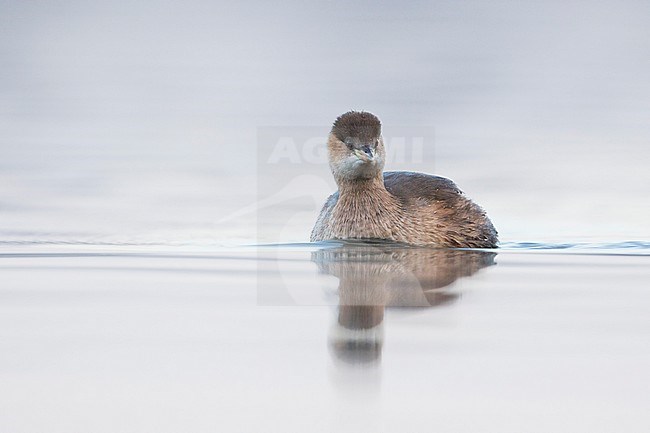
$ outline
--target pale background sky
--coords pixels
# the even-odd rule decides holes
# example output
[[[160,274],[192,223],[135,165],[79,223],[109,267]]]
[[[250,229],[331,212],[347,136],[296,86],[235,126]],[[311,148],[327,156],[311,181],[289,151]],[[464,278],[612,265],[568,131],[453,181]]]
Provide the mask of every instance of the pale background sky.
[[[151,2],[3,1],[0,8],[0,236],[7,240],[35,241],[200,242],[234,244],[256,240],[250,215],[224,225],[218,221],[257,200],[257,184],[273,173],[258,168],[258,128],[270,125],[321,126],[325,135],[334,117],[352,108],[372,111],[382,119],[386,133],[391,126],[418,125],[435,129],[435,157],[411,168],[451,177],[489,212],[506,241],[619,241],[648,239],[650,135],[650,4],[644,1],[564,2],[469,1],[388,3],[366,2]],[[317,210],[311,202],[304,207],[304,225],[284,232],[281,241],[305,241]],[[304,169],[330,182],[328,167]],[[295,210],[279,211],[279,220],[295,216]],[[329,191],[318,191],[322,201]]]

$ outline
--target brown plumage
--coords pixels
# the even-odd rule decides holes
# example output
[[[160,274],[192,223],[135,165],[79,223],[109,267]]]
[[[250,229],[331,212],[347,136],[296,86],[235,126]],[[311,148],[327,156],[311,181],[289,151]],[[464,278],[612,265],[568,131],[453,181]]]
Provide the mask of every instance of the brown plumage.
[[[381,133],[381,124],[378,118],[372,114],[367,112],[354,112],[354,116],[346,113],[338,117],[335,121],[332,128],[332,134],[341,141],[345,143],[347,138],[357,138],[361,141],[369,142],[373,139],[379,137]]]
[[[450,180],[442,177],[412,172],[383,172],[385,151],[379,119],[370,113],[350,111],[337,118],[328,139],[328,153],[330,166],[339,190],[328,198],[311,233],[311,241],[334,239],[383,239],[410,244],[446,247],[493,248],[498,244],[497,232],[484,211],[464,195],[462,191]]]

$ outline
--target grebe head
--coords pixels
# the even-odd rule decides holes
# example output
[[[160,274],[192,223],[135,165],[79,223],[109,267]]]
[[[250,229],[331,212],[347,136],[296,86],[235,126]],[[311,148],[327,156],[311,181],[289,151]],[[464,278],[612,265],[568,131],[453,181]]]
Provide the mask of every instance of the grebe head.
[[[383,170],[385,159],[385,152],[383,140],[381,136],[381,124],[378,118],[373,114],[366,112],[349,111],[338,117],[335,121],[328,139],[328,154],[330,167],[336,180],[359,180],[380,177]]]

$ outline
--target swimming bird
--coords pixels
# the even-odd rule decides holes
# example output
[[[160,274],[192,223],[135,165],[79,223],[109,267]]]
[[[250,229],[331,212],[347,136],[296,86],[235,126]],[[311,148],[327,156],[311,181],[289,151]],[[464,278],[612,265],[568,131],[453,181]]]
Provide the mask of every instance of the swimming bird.
[[[498,242],[497,231],[483,209],[466,197],[453,181],[443,177],[414,172],[396,171],[383,172],[386,154],[381,131],[381,122],[375,115],[364,111],[350,111],[338,117],[334,122],[327,141],[329,166],[339,189],[327,199],[314,226],[310,238],[311,242],[334,239],[379,239],[421,246],[475,248],[495,248]]]

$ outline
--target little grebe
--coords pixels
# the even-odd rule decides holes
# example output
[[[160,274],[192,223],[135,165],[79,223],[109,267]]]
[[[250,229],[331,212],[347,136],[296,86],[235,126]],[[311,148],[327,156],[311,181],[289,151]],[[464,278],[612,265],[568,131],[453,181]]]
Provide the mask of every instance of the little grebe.
[[[371,113],[351,111],[339,116],[334,123],[328,139],[328,160],[339,190],[328,198],[311,233],[311,241],[334,239],[382,239],[409,244],[441,247],[496,248],[498,240],[497,232],[483,209],[466,197],[453,181],[443,177],[413,172],[384,172],[385,150],[379,119]]]

